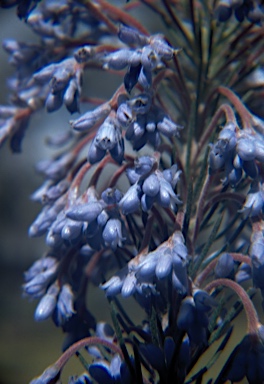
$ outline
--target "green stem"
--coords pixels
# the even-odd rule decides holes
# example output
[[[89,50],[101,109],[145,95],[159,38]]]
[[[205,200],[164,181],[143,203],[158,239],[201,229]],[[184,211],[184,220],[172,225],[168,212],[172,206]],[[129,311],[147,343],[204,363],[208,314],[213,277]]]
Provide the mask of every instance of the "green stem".
[[[212,176],[208,173],[201,192],[199,200],[197,206],[196,217],[195,222],[195,226],[193,234],[193,244],[195,243],[199,230],[201,221],[202,219],[203,210],[205,203],[206,198],[208,194],[209,189],[212,181]]]
[[[197,258],[193,263],[190,274],[192,277],[193,278],[196,274],[203,261],[215,239],[217,233],[222,221],[223,215],[220,215],[216,220],[214,224],[213,228],[206,243],[203,248],[200,254]]]

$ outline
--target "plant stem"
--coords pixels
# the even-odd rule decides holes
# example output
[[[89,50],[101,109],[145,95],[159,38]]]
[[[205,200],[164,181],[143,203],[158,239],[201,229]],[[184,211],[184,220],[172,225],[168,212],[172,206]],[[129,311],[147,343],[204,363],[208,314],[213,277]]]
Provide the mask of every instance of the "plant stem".
[[[240,298],[243,304],[246,313],[247,319],[247,332],[251,334],[257,334],[258,330],[259,324],[258,316],[255,308],[251,300],[244,289],[238,284],[235,282],[231,280],[223,278],[222,278],[215,280],[208,284],[205,288],[206,291],[210,292],[211,290],[220,286],[224,286],[229,288],[236,292],[236,293]]]

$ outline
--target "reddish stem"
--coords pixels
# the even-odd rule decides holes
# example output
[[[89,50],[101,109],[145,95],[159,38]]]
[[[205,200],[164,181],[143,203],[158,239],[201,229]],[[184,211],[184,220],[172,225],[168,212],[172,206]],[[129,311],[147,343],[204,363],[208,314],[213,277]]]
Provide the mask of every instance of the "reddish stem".
[[[114,188],[118,180],[123,174],[126,169],[130,167],[131,167],[131,163],[125,163],[119,168],[117,170],[113,175],[109,182],[109,186],[110,188]]]
[[[116,345],[111,342],[108,341],[98,337],[89,337],[81,340],[75,343],[68,348],[55,363],[54,366],[55,367],[60,371],[61,371],[69,359],[71,357],[80,349],[88,346],[97,345],[101,345],[106,347],[107,348],[120,355],[121,359],[123,359],[123,354],[120,348]]]
[[[81,3],[86,6],[86,7],[93,15],[96,19],[100,20],[106,24],[109,29],[109,31],[115,35],[117,35],[118,29],[115,25],[110,19],[98,6],[98,5],[93,2],[89,0],[80,0]]]
[[[227,104],[222,104],[215,113],[209,125],[202,136],[198,143],[197,149],[195,154],[193,158],[193,165],[197,162],[197,158],[198,158],[204,146],[208,141],[213,132],[218,121],[223,115],[225,115],[226,121],[226,123],[233,123],[237,126],[237,122],[232,108]]]
[[[111,157],[110,155],[107,155],[99,164],[92,177],[91,178],[90,183],[89,181],[89,186],[94,186],[96,185],[101,174],[101,173],[108,163],[109,164],[115,164],[115,162]]]
[[[199,287],[206,279],[213,270],[215,267],[221,255],[219,255],[219,256],[210,262],[207,266],[196,278],[194,282],[195,285]],[[238,261],[241,263],[245,263],[251,266],[251,258],[248,256],[244,255],[240,253],[229,253],[233,260]]]
[[[245,198],[242,194],[234,192],[224,192],[220,194],[218,190],[211,196],[210,195],[210,199],[204,207],[203,211],[203,215],[215,204],[221,201],[225,200],[229,200],[237,202],[237,203],[242,205],[244,203],[245,199]]]
[[[100,125],[102,121],[100,119],[100,122],[96,123],[93,127],[91,132],[80,141],[73,150],[73,154],[75,157],[80,153],[84,146],[92,140],[95,135],[95,132],[96,130]]]
[[[258,333],[259,323],[258,316],[255,308],[251,300],[246,292],[240,285],[233,281],[228,279],[222,278],[215,280],[207,285],[204,289],[209,292],[215,288],[219,287],[220,286],[224,286],[229,288],[236,292],[237,296],[238,295],[242,302],[246,313],[247,319],[247,332],[253,335]]]
[[[104,250],[101,250],[97,252],[92,256],[87,265],[85,268],[85,276],[88,278],[90,278],[94,270],[94,269],[100,260]]]
[[[68,200],[69,202],[76,199],[79,191],[79,189],[83,179],[91,167],[91,164],[87,162],[80,168],[80,169],[78,173],[76,175],[72,183],[68,192]]]
[[[121,84],[115,92],[111,99],[109,101],[109,105],[110,105],[112,109],[117,109],[117,104],[118,98],[120,94],[125,93],[126,95],[126,91],[124,85],[125,84]]]
[[[243,128],[246,129],[251,128],[252,122],[252,116],[248,109],[245,106],[240,99],[233,91],[228,88],[223,86],[219,86],[217,91],[229,99],[235,107],[242,120]]]
[[[103,11],[104,12],[110,17],[118,21],[133,27],[143,34],[147,36],[149,36],[149,34],[148,30],[144,28],[142,24],[135,19],[135,18],[128,14],[123,10],[111,4],[104,0],[97,0],[97,1],[100,5]]]

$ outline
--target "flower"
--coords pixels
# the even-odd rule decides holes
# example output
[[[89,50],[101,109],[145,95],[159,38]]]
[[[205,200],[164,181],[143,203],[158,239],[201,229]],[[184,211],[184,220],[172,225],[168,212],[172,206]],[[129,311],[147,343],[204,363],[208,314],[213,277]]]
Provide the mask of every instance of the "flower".
[[[262,383],[264,379],[263,361],[264,357],[264,350],[262,333],[257,336],[252,334],[247,334],[240,343],[236,346],[215,382],[216,384],[223,383],[227,380],[234,382],[241,381],[245,376],[250,384],[257,383]]]
[[[56,383],[70,356],[76,355],[83,365],[83,375],[70,374],[68,383],[189,383],[238,381],[246,378],[251,383],[263,383],[263,328],[258,319],[259,306],[254,307],[253,296],[258,289],[264,298],[263,272],[264,248],[263,196],[264,130],[262,65],[263,45],[263,2],[259,0],[229,0],[174,2],[148,2],[147,8],[139,1],[118,6],[108,0],[34,0],[7,0],[1,3],[0,8],[16,7],[18,14],[37,39],[34,43],[6,39],[3,45],[14,71],[7,83],[9,105],[0,105],[0,146],[8,140],[12,151],[21,152],[24,134],[40,111],[55,112],[65,105],[67,114],[78,113],[70,122],[59,113],[61,129],[46,141],[50,151],[58,152],[37,163],[36,170],[44,180],[31,198],[42,207],[29,229],[29,237],[43,236],[47,251],[25,274],[24,294],[38,300],[35,312],[35,321],[50,320],[66,334],[62,356],[32,383]],[[92,314],[91,285],[102,288],[107,298],[105,309],[111,312],[113,328]],[[246,313],[247,329],[240,344],[230,354],[227,345],[238,315],[242,310]],[[146,22],[150,9],[163,21],[162,35],[155,20],[147,30]],[[210,368],[220,363],[219,355],[227,362],[220,367],[218,377],[214,380]],[[134,319],[135,309],[127,310],[131,297],[141,310]],[[236,301],[230,290],[240,298]]]

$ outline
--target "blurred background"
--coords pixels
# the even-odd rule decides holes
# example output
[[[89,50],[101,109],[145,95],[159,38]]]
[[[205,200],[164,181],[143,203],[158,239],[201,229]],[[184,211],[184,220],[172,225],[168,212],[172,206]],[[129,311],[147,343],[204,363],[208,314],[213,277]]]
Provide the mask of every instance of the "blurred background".
[[[0,372],[0,384],[9,384],[28,383],[35,376],[41,374],[46,367],[56,361],[61,353],[61,347],[64,337],[62,331],[56,328],[51,320],[38,323],[34,321],[34,311],[38,301],[30,301],[22,295],[23,274],[42,254],[46,248],[44,238],[28,239],[28,229],[40,210],[40,205],[31,201],[30,196],[42,183],[42,178],[35,173],[34,164],[38,161],[49,157],[56,152],[52,151],[46,147],[44,143],[47,136],[69,127],[68,122],[71,117],[64,107],[54,113],[48,114],[44,111],[38,112],[32,119],[22,144],[22,150],[21,154],[15,154],[10,151],[7,141],[0,150],[0,280]],[[31,32],[24,22],[17,19],[15,7],[10,9],[0,9],[0,104],[8,106],[8,97],[7,78],[13,75],[14,69],[8,63],[8,54],[3,50],[2,45],[3,40],[8,38],[26,42],[35,42],[39,39]],[[88,73],[85,78],[85,92],[87,96],[110,97],[122,80],[118,76],[109,78],[106,73],[100,73],[100,82],[95,73]],[[107,303],[102,291],[92,287],[89,291],[89,308],[99,321],[110,321],[110,316],[105,310]],[[83,370],[78,360],[73,358],[64,373],[64,377],[74,373],[81,373]]]
[[[0,179],[0,304],[1,311],[0,322],[1,345],[0,350],[0,384],[7,384],[28,383],[33,376],[42,372],[44,368],[57,359],[60,353],[60,347],[63,336],[53,325],[50,321],[39,323],[34,322],[34,309],[37,302],[29,302],[26,298],[22,298],[23,273],[42,253],[44,249],[43,239],[36,239],[30,240],[27,235],[28,228],[39,210],[39,206],[31,202],[29,198],[31,193],[40,185],[41,181],[34,171],[34,163],[47,155],[42,152],[44,136],[48,133],[43,131],[43,118],[40,114],[34,118],[23,144],[23,150],[21,154],[14,154],[9,150],[7,142],[0,151],[0,162],[1,166]],[[8,55],[2,50],[2,41],[6,38],[12,38],[24,41],[31,41],[32,37],[24,22],[17,20],[15,8],[7,10],[0,10],[0,39],[1,43],[0,52],[0,104],[7,104],[7,94],[6,79],[13,74],[13,69],[8,63]]]

